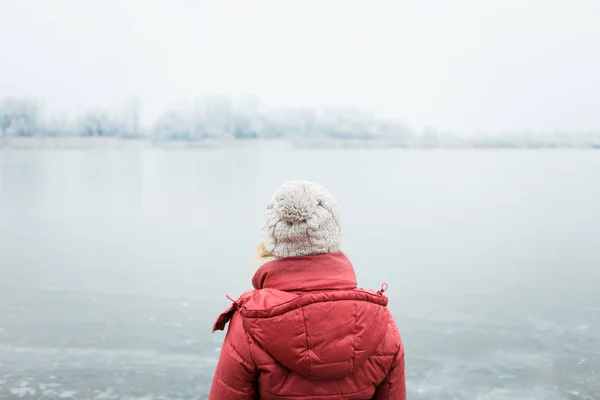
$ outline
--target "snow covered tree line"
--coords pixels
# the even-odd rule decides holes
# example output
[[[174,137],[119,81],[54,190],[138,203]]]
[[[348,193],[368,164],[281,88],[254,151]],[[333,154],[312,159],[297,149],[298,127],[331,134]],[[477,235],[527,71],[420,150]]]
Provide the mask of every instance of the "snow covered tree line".
[[[58,115],[47,115],[41,103],[35,100],[16,98],[5,98],[0,101],[0,137],[87,137],[146,138],[157,140],[187,140],[284,139],[312,140],[331,139],[381,139],[408,140],[414,136],[412,130],[403,123],[383,120],[370,113],[358,109],[341,107],[318,110],[306,108],[271,110],[262,110],[255,99],[232,100],[224,97],[214,97],[197,101],[193,104],[167,110],[148,126],[142,126],[140,121],[141,103],[134,99],[116,110],[92,109],[73,119]]]
[[[0,136],[40,137],[79,136],[138,137],[142,134],[139,126],[140,104],[135,100],[129,101],[118,110],[114,111],[95,109],[88,111],[73,121],[62,115],[47,115],[42,104],[38,100],[9,97],[0,100]]]
[[[160,141],[185,141],[208,140],[222,141],[268,139],[288,140],[311,144],[327,141],[344,141],[351,144],[355,141],[374,140],[387,146],[396,146],[430,148],[473,148],[600,147],[600,130],[583,132],[563,131],[536,133],[526,131],[516,132],[482,133],[468,136],[455,134],[428,127],[416,134],[402,122],[384,120],[366,111],[354,108],[341,107],[318,110],[307,108],[296,108],[263,110],[255,98],[230,99],[226,97],[211,97],[167,110],[150,125],[141,124],[141,101],[131,100],[115,109],[91,109],[72,119],[60,114],[46,112],[43,104],[35,100],[19,98],[5,98],[0,100],[0,139],[14,137],[84,137],[139,138]]]

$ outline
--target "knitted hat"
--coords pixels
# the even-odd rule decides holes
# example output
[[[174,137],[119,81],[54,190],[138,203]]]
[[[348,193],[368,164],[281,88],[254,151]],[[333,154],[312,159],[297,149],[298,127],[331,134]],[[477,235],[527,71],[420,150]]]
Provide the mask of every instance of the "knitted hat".
[[[293,180],[283,184],[277,191],[267,207],[265,222],[262,231],[262,238],[265,249],[274,256],[278,258],[329,253],[339,251],[341,236],[340,217],[337,202],[328,190],[312,182]]]

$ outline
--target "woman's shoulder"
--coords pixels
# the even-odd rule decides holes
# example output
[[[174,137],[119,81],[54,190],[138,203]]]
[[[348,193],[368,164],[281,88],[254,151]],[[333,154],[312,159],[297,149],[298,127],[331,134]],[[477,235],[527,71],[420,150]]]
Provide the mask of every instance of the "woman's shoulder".
[[[274,295],[273,291],[268,289],[255,289],[246,292],[241,295],[235,300],[229,296],[225,296],[230,302],[230,306],[220,314],[214,324],[212,331],[214,332],[218,330],[224,330],[225,326],[231,321],[235,314],[239,314],[242,309],[268,308],[279,296]]]

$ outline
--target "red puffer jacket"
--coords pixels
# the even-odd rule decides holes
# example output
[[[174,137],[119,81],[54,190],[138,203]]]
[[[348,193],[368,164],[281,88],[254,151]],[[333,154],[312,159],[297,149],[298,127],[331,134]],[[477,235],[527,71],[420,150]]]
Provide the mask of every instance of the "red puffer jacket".
[[[216,321],[213,331],[222,329],[230,322],[212,384],[209,400],[285,399],[290,400],[324,399],[333,400],[386,399],[405,400],[404,348],[397,328],[387,307],[387,298],[381,293],[356,288],[356,277],[350,261],[340,252],[322,255],[278,259],[267,263],[258,270],[253,279],[254,290],[243,295]]]

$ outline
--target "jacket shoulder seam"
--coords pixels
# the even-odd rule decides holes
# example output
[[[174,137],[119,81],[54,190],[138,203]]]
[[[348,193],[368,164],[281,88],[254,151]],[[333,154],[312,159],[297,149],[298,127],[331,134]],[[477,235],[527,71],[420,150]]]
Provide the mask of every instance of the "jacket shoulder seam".
[[[347,291],[344,296],[336,298],[328,298],[320,293],[316,295],[320,298],[314,299],[307,299],[308,294],[304,294],[282,303],[263,309],[249,309],[244,307],[239,311],[244,318],[270,318],[278,316],[299,308],[321,303],[350,301],[370,303],[376,306],[387,308],[387,297],[375,295],[365,292],[355,291]]]

